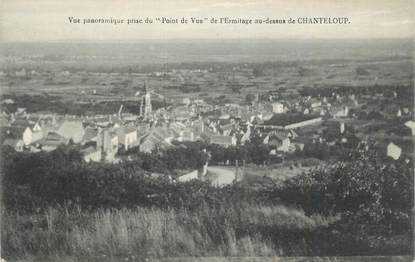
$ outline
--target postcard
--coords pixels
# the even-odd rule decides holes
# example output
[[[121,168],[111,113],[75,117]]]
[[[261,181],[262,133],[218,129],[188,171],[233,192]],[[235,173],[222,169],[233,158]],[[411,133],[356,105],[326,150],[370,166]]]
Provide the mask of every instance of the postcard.
[[[350,261],[414,261],[414,139],[415,135],[414,102],[414,2],[410,0],[318,0],[197,0],[85,0],[57,1],[3,0],[0,4],[0,79],[1,261]]]

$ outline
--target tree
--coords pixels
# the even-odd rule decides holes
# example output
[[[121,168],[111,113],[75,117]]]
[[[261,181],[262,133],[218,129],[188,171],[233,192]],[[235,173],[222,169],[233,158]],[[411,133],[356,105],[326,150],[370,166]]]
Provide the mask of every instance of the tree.
[[[367,119],[370,120],[379,120],[383,119],[383,115],[380,112],[376,111],[372,111],[367,115]]]
[[[247,94],[245,97],[245,100],[247,104],[251,104],[255,99],[255,95],[251,94]]]

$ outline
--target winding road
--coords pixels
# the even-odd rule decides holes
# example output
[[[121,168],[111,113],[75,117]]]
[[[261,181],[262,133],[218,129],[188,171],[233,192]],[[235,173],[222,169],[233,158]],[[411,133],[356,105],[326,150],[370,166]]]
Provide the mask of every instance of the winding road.
[[[208,166],[208,173],[211,175],[212,179],[212,185],[217,186],[222,186],[230,184],[232,184],[235,178],[235,174],[233,171],[219,167],[210,166],[209,168]]]

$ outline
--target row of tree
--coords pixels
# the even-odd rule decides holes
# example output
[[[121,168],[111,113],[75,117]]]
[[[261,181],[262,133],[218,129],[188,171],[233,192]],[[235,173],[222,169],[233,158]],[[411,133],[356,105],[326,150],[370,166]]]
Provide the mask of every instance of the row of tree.
[[[80,116],[84,115],[113,114],[117,113],[122,103],[124,107],[124,113],[130,113],[139,114],[139,108],[136,101],[121,101],[89,103],[81,104],[62,100],[62,98],[57,96],[50,96],[46,94],[34,95],[15,95],[11,94],[2,96],[2,99],[10,99],[14,101],[14,103],[3,103],[2,105],[3,109],[10,113],[16,112],[18,107],[25,107],[27,112],[32,113],[43,111],[48,111],[53,113],[62,114],[76,115]],[[153,109],[156,109],[167,106],[164,101],[153,100],[152,105]]]
[[[188,207],[198,206],[203,202],[213,202],[222,189],[213,188],[207,183],[196,181],[189,183],[172,183],[165,175],[155,179],[151,175],[151,171],[145,170],[153,163],[160,163],[173,155],[173,151],[169,151],[168,155],[163,158],[159,155],[153,154],[147,154],[144,159],[136,159],[132,161],[126,161],[119,164],[95,163],[86,163],[83,159],[79,149],[73,146],[63,146],[51,152],[41,152],[37,153],[25,152],[17,152],[8,147],[4,147],[2,153],[3,164],[2,168],[3,178],[3,205],[8,209],[31,212],[38,208],[67,204],[75,204],[85,208],[118,208],[135,206],[180,207],[184,205]],[[177,164],[167,160],[164,167],[170,167]],[[157,167],[153,166],[149,169]]]

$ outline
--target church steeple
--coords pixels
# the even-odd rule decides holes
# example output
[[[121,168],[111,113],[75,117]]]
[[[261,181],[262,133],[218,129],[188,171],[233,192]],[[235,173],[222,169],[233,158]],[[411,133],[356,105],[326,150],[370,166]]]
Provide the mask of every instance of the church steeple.
[[[145,95],[143,96],[141,100],[140,111],[140,115],[147,117],[151,114],[152,110],[151,99],[151,92],[147,86],[145,81],[144,83]]]

